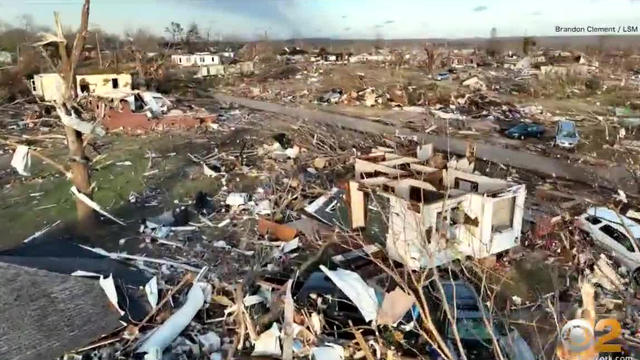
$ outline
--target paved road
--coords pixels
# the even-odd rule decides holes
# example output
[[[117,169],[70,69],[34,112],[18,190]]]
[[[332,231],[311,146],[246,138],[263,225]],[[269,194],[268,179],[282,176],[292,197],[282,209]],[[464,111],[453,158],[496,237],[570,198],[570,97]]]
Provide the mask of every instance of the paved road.
[[[638,194],[638,187],[634,182],[630,174],[623,166],[607,167],[599,167],[584,165],[577,166],[569,163],[565,160],[551,158],[523,151],[513,150],[494,145],[476,142],[476,154],[478,158],[532,171],[547,176],[556,177],[589,184],[595,184],[612,189],[621,189],[630,194]],[[322,111],[281,105],[222,94],[214,95],[219,101],[228,103],[232,102],[242,106],[258,110],[282,114],[295,117],[342,126],[349,129],[367,133],[384,134],[396,134],[396,130],[401,134],[411,136],[416,135],[421,141],[433,143],[435,148],[440,151],[446,151],[448,147],[452,153],[465,155],[467,141],[463,139],[436,135],[430,135],[374,122],[370,120]]]

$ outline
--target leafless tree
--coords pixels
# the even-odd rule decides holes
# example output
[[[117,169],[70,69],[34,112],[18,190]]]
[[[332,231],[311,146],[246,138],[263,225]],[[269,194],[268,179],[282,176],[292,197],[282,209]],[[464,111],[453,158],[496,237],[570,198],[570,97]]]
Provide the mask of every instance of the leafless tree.
[[[56,102],[56,108],[61,119],[67,119],[78,115],[77,109],[76,70],[88,33],[90,6],[90,0],[85,0],[82,8],[80,26],[72,45],[68,46],[58,12],[54,13],[56,34],[44,34],[44,39],[35,45],[41,46],[51,65],[55,67],[62,79],[63,85],[62,92]],[[69,164],[71,171],[71,181],[78,191],[90,197],[92,192],[90,180],[89,162],[84,149],[87,136],[67,123],[64,125],[69,151]],[[93,219],[92,209],[83,202],[77,198],[76,205],[79,220],[81,224],[85,224]]]
[[[526,35],[523,39],[522,46],[522,50],[525,55],[528,55],[532,47],[536,46],[536,42],[534,38],[527,36]]]
[[[424,48],[426,55],[426,60],[425,64],[428,72],[432,73],[440,61],[442,57],[442,52],[440,51],[432,44],[427,43]]]
[[[202,39],[198,24],[194,22],[190,24],[188,29],[185,34],[184,39],[185,45],[188,52],[193,52],[196,47],[196,43]]]
[[[33,30],[34,20],[32,15],[30,14],[23,14],[19,16],[19,22],[22,28],[23,29],[27,32],[31,32]]]
[[[169,26],[165,28],[165,32],[171,35],[172,43],[174,43],[183,39],[184,29],[180,23],[176,22],[171,22],[170,26]]]
[[[500,51],[501,51],[500,44],[497,33],[497,30],[494,26],[491,30],[490,34],[490,38],[488,42],[487,53],[490,57],[494,57],[499,55]]]

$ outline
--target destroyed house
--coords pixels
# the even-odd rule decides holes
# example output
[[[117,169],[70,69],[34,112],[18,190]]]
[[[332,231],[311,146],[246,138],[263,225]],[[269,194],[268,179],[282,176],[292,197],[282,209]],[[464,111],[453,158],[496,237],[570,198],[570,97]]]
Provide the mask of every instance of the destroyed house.
[[[225,74],[225,65],[224,65],[218,64],[220,65],[214,65],[200,66],[197,73],[196,77],[218,76],[221,76]]]
[[[414,153],[400,156],[389,149],[381,148],[371,154],[355,159],[355,179],[349,182],[346,198],[349,205],[349,222],[352,229],[361,229],[366,237],[385,246],[390,257],[412,268],[439,266],[455,259],[468,258],[481,258],[504,251],[519,245],[526,189],[524,185],[518,184],[473,173],[473,162],[466,159],[446,161],[442,155],[433,152],[432,144],[419,146]]]
[[[237,74],[238,75],[246,75],[254,73],[254,61],[247,61],[243,62],[234,60],[227,64],[200,66],[196,77],[220,76]]]
[[[295,47],[290,48],[286,47],[278,53],[278,59],[282,61],[283,60],[289,62],[298,62],[303,61],[307,58],[308,54],[306,50]]]
[[[373,54],[367,53],[363,53],[361,54],[352,56],[349,58],[349,62],[355,63],[378,62],[388,61],[391,60],[391,56],[389,55],[374,53]]]
[[[114,90],[132,91],[132,78],[131,74],[96,74],[92,75],[76,75],[78,94],[95,94],[99,95]]]
[[[293,47],[289,48],[290,47],[285,47],[277,54],[280,56],[287,56],[306,55],[309,53],[305,50],[297,47]]]
[[[216,65],[221,63],[220,55],[216,55],[206,52],[202,53],[189,54],[171,55],[171,61],[175,64],[182,66],[197,66]]]
[[[333,52],[328,52],[322,47],[318,52],[311,57],[312,61],[319,61],[329,63],[348,62],[352,54],[351,53]]]
[[[447,66],[452,67],[458,68],[465,67],[476,67],[478,62],[478,58],[476,50],[456,50],[449,53],[446,59]]]
[[[132,91],[132,74],[122,73],[120,74],[103,74],[77,75],[76,78],[77,93],[83,95],[102,95],[116,91]],[[64,85],[62,79],[58,73],[44,73],[42,74],[37,74],[28,82],[32,93],[38,98],[45,101],[58,101],[63,91]]]

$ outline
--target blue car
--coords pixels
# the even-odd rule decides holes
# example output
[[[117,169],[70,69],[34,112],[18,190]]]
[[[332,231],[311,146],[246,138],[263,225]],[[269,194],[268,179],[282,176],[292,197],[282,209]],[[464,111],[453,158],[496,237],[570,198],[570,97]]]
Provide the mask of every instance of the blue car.
[[[435,78],[437,80],[435,81],[440,81],[449,79],[450,77],[450,76],[449,72],[444,72],[437,74]]]
[[[527,137],[535,137],[539,138],[543,136],[545,130],[544,126],[538,124],[530,123],[521,123],[509,129],[505,133],[505,135],[511,138],[518,139],[523,139]]]
[[[556,130],[556,134],[554,142],[554,145],[566,149],[575,149],[579,141],[579,137],[578,132],[576,126],[574,122],[569,120],[562,120],[557,123]]]

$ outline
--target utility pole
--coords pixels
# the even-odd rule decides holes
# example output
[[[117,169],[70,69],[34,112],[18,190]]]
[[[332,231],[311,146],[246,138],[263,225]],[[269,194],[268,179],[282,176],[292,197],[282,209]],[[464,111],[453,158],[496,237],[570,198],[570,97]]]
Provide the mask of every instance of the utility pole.
[[[101,53],[100,45],[99,41],[99,37],[98,32],[95,33],[96,39],[97,49],[99,61],[99,66],[102,70],[103,66],[103,63]]]
[[[119,41],[116,41],[115,61],[116,74],[117,72],[118,74],[119,70],[118,56],[119,48]]]

